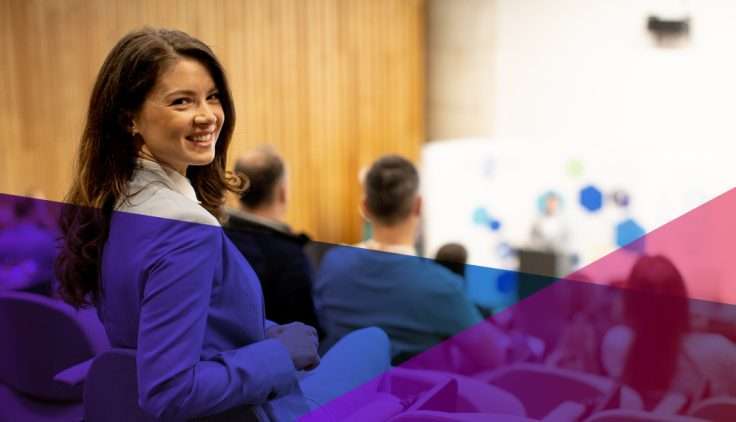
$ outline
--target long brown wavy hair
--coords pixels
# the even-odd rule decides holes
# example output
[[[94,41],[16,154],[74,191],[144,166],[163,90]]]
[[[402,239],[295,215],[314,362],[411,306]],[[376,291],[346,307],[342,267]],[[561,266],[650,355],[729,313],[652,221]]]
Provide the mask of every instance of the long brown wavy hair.
[[[86,122],[78,152],[73,183],[66,197],[66,205],[61,217],[63,243],[56,265],[56,274],[60,284],[60,293],[66,301],[78,307],[92,303],[98,299],[101,287],[100,270],[103,245],[107,239],[113,210],[118,203],[130,196],[127,186],[133,175],[142,141],[139,135],[133,135],[130,129],[132,120],[164,70],[183,57],[195,59],[207,68],[216,85],[225,117],[217,143],[213,162],[204,166],[188,166],[187,174],[203,207],[220,220],[227,190],[238,193],[242,191],[244,183],[240,177],[225,170],[226,154],[234,128],[235,118],[234,106],[224,70],[212,51],[207,45],[183,32],[174,30],[145,28],[126,34],[110,51],[100,70],[90,98]]]

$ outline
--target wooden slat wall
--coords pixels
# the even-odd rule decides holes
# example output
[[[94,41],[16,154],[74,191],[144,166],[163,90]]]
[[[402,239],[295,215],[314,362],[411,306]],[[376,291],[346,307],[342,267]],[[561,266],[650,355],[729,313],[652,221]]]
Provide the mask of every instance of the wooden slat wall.
[[[0,192],[24,194],[33,189],[42,189],[50,199],[61,200],[70,182],[73,160],[90,91],[98,69],[110,48],[127,31],[145,25],[181,28],[211,45],[228,71],[239,117],[229,159],[256,145],[264,143],[274,144],[290,165],[291,208],[288,217],[291,224],[323,241],[352,242],[359,239],[361,225],[357,211],[360,192],[357,180],[358,170],[383,153],[396,152],[416,160],[425,137],[424,0],[226,0],[202,1],[99,0],[0,0],[0,137]]]

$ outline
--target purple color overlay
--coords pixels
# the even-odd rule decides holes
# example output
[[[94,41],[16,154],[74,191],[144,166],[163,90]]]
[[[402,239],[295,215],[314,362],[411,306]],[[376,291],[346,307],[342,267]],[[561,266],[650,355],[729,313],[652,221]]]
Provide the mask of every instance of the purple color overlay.
[[[472,420],[468,415],[492,417],[498,420],[537,420],[554,417],[579,421],[596,414],[657,412],[667,415],[726,415],[736,407],[728,399],[736,395],[736,308],[735,269],[729,265],[735,245],[736,191],[730,191],[628,245],[561,279],[517,272],[516,283],[524,293],[517,303],[417,355],[370,382],[318,408],[301,419],[309,421],[338,420],[382,421],[414,415]],[[65,328],[64,341],[53,336],[51,325],[34,325],[45,311],[12,311],[13,307],[5,307],[13,312],[4,325],[0,400],[9,403],[29,403],[49,415],[59,415],[60,420],[79,411],[79,388],[56,386],[48,379],[52,372],[80,363],[107,347],[97,324],[90,328],[80,322],[77,335]],[[32,294],[75,319],[78,313],[58,302],[47,256],[56,252],[46,239],[56,239],[59,233],[54,226],[61,204],[0,194],[0,290]],[[44,374],[13,373],[13,368],[21,368],[26,355],[19,347],[29,347],[29,353],[44,352],[39,361],[48,361]],[[475,359],[462,348],[475,343],[480,350],[501,356],[492,367]],[[503,334],[488,342],[488,326]],[[498,270],[487,268],[490,281]],[[71,347],[73,351],[63,352],[60,345]],[[0,403],[0,409],[10,409],[9,404]],[[47,381],[35,381],[36,374]]]

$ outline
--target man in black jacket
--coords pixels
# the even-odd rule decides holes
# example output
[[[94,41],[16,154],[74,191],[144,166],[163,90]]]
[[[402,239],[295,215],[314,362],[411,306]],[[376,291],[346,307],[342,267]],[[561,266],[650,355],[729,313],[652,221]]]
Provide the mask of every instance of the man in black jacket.
[[[249,182],[249,187],[241,196],[239,210],[230,210],[225,228],[227,234],[255,270],[261,283],[265,301],[266,317],[276,323],[283,324],[298,321],[315,327],[322,336],[315,312],[311,293],[312,283],[312,269],[308,259],[304,252],[304,247],[310,240],[306,235],[293,233],[288,225],[283,222],[287,207],[287,191],[285,166],[281,158],[270,148],[262,147],[243,156],[236,163],[235,171],[245,176]]]

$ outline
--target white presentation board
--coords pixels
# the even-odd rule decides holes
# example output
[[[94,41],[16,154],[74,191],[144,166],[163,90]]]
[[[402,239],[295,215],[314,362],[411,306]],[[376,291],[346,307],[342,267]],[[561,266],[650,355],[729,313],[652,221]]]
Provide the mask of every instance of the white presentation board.
[[[533,223],[540,219],[540,197],[554,191],[561,199],[560,219],[568,232],[567,252],[575,258],[577,267],[584,266],[632,239],[631,222],[643,231],[650,231],[733,187],[735,178],[729,170],[731,158],[714,150],[666,151],[640,149],[633,153],[614,148],[592,148],[585,150],[575,150],[518,140],[460,139],[427,143],[423,151],[421,161],[422,193],[424,200],[424,238],[426,256],[433,256],[441,245],[451,242],[462,243],[469,251],[469,263],[487,267],[516,270],[519,265],[512,250],[528,246]],[[586,209],[580,202],[581,191],[586,187],[597,189],[602,195],[601,208],[593,211]],[[621,223],[628,232],[621,238]]]

